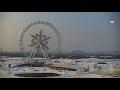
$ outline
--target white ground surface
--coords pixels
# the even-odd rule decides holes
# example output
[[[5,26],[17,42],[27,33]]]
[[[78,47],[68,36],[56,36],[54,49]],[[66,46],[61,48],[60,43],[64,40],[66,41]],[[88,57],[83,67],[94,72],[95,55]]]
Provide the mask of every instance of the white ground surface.
[[[76,71],[60,70],[48,69],[50,68],[44,67],[22,67],[8,68],[8,65],[11,64],[14,66],[15,65],[23,64],[24,62],[25,61],[21,58],[15,58],[17,57],[12,58],[4,58],[5,62],[0,62],[1,68],[2,69],[9,74],[1,75],[0,74],[0,78],[23,78],[21,77],[14,76],[14,74],[19,73],[52,73],[50,72],[54,73],[58,73],[62,75],[59,76],[49,77],[46,78],[111,78],[110,76],[106,76],[101,74],[96,74],[99,72],[94,73],[90,73],[90,72],[97,71],[98,69],[102,72],[103,71],[109,71],[109,67],[112,65],[113,67],[118,68],[120,69],[120,60],[118,59],[102,59],[90,58],[78,59],[74,60],[68,59],[53,59],[52,62],[54,66],[58,66],[70,68],[76,69],[79,70],[77,69],[81,70],[77,72]],[[108,64],[97,64],[97,68],[94,68],[94,65],[99,62],[105,62]],[[38,59],[40,58],[35,58]],[[59,62],[54,62],[57,61]],[[87,71],[84,71],[85,70]]]

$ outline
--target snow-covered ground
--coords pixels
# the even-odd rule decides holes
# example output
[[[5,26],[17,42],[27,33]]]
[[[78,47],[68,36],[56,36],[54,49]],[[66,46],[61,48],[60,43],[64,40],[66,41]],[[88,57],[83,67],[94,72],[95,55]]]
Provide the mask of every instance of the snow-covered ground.
[[[53,72],[51,73],[57,73],[61,75],[59,76],[53,76],[56,78],[73,77],[73,78],[75,77],[82,78],[83,77],[87,78],[85,77],[91,78],[92,76],[92,78],[96,77],[94,78],[104,77],[108,77],[110,76],[98,75],[95,73],[89,74],[92,72],[94,72],[98,70],[102,72],[103,71],[109,71],[111,66],[112,67],[115,68],[120,69],[120,60],[118,59],[103,59],[91,58],[75,59],[77,60],[67,59],[53,59],[52,62],[53,65],[51,66],[64,67],[69,68],[76,69],[76,71],[63,70],[59,70],[51,69],[47,67],[26,67],[28,66],[22,67],[11,67],[10,69],[9,64],[11,64],[11,66],[19,65],[20,64],[24,64],[25,60],[22,59],[24,58],[19,58],[16,57],[12,58],[4,58],[4,62],[0,62],[1,68],[3,70],[7,72],[8,72],[9,75],[13,75],[17,73],[49,73]],[[40,61],[43,59],[37,58],[35,58],[36,60]],[[104,62],[105,64],[100,63],[100,62]]]

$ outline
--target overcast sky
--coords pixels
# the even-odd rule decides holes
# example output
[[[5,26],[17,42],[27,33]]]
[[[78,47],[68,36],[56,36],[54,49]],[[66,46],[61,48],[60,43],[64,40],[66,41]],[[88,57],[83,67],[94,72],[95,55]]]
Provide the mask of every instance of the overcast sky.
[[[120,13],[104,12],[0,12],[0,48],[3,48],[4,51],[20,51],[19,46],[19,39],[22,32],[24,28],[32,22],[39,21],[46,21],[51,23],[55,26],[56,26],[60,33],[62,38],[62,50],[66,50],[69,51],[74,50],[93,51],[97,51],[120,50]],[[114,24],[110,24],[109,18],[110,16],[114,16],[115,18],[115,22]]]

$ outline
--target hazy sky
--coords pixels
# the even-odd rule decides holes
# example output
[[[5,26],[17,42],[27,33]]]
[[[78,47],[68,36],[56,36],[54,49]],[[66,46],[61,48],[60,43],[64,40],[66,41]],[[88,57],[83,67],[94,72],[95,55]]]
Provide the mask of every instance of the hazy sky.
[[[2,47],[4,51],[20,51],[19,46],[19,39],[22,32],[26,26],[33,22],[38,21],[46,21],[51,23],[55,26],[56,26],[60,33],[62,38],[62,50],[77,50],[90,51],[94,51],[101,50],[99,51],[112,50],[120,50],[120,13],[104,12],[0,12],[0,48]],[[110,24],[109,19],[110,16],[114,16],[115,18],[115,22],[114,24]]]

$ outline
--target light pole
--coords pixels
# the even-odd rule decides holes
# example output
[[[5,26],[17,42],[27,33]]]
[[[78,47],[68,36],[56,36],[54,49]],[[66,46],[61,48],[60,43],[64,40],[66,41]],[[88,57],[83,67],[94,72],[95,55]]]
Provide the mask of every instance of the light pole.
[[[1,62],[2,60],[2,47],[1,49]]]

